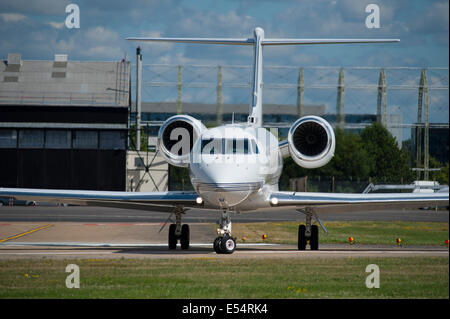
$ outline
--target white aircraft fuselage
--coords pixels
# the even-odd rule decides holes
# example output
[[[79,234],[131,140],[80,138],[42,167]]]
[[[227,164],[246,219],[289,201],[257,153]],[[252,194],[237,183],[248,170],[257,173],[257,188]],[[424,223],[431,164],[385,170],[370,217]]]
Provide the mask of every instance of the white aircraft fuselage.
[[[207,204],[213,208],[231,210],[251,210],[269,206],[266,199],[269,193],[278,190],[278,182],[282,169],[282,157],[277,136],[263,128],[257,128],[246,123],[244,124],[229,124],[207,130],[201,134],[195,143],[191,153],[189,165],[191,181],[196,191]]]

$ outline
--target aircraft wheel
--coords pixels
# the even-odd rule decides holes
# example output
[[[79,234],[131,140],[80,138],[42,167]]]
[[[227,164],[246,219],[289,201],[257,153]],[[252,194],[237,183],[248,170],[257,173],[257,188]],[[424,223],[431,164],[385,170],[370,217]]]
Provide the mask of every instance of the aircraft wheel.
[[[189,249],[190,239],[190,232],[189,225],[185,224],[183,226],[182,224],[180,243],[181,245],[181,249],[185,250]]]
[[[305,250],[306,248],[307,241],[305,233],[306,231],[306,226],[304,225],[299,225],[298,234],[298,250]]]
[[[313,225],[312,224],[311,229],[310,246],[311,250],[318,250],[319,246],[319,234],[318,227],[317,225]]]
[[[168,239],[168,243],[169,249],[173,250],[176,249],[177,243],[177,237],[175,234],[176,228],[176,224],[170,224],[169,228]]]
[[[214,251],[219,254],[222,253],[221,248],[221,243],[222,237],[217,237],[214,242],[213,245]]]
[[[227,254],[232,254],[234,251],[236,247],[236,242],[234,238],[228,235],[225,235],[222,239],[220,245],[220,246],[222,253]]]

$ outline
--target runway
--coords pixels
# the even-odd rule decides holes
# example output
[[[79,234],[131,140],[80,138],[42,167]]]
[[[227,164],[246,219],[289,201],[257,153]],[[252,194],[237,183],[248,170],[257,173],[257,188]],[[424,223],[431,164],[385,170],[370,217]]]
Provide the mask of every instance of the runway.
[[[179,245],[175,251],[167,250],[167,226],[160,233],[161,223],[84,223],[62,222],[43,223],[37,222],[0,222],[0,259],[35,258],[172,258],[316,258],[348,258],[371,257],[406,257],[421,256],[436,257],[441,256],[448,257],[448,249],[444,247],[417,246],[399,247],[392,245],[378,246],[368,245],[322,244],[319,251],[298,251],[294,245],[238,243],[236,251],[231,255],[218,255],[213,251],[212,243],[216,235],[214,225],[209,223],[190,223],[191,231],[191,246],[189,250],[181,250]]]
[[[41,206],[30,207],[24,206],[2,206],[0,209],[0,222],[72,222],[113,223],[145,223],[164,222],[168,217],[167,213],[112,208],[94,207],[71,206],[67,207]],[[319,216],[324,221],[363,221],[422,221],[445,222],[449,222],[449,214],[448,210],[406,210],[361,211],[343,212],[321,212]],[[240,222],[291,221],[304,221],[304,215],[294,210],[282,210],[275,212],[257,212],[237,214],[232,214],[232,222]],[[219,216],[219,211],[209,210],[189,209],[183,217],[183,222],[190,223],[215,223]]]

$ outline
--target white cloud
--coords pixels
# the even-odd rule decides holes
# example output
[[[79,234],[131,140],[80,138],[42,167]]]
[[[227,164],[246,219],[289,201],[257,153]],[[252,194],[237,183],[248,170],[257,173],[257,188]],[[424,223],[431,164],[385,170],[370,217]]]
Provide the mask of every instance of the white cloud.
[[[53,49],[58,52],[71,54],[72,51],[77,49],[77,47],[76,42],[74,38],[70,38],[68,39],[62,39],[53,43]]]
[[[449,1],[443,2],[436,2],[431,5],[426,11],[416,18],[412,19],[411,24],[411,28],[412,34],[416,35],[422,39],[423,35],[431,35],[439,44],[443,45],[448,46],[449,18]]]
[[[162,54],[170,51],[173,49],[174,45],[173,43],[165,42],[151,42],[153,43],[145,42],[134,42],[132,43],[136,46],[140,46],[146,51],[148,50],[153,55]],[[158,38],[163,37],[160,31],[141,31],[140,36],[143,37],[154,38]]]
[[[26,16],[22,14],[14,13],[2,13],[0,16],[1,20],[6,23],[15,23],[20,22],[26,19]]]
[[[98,27],[94,27],[90,28],[85,32],[84,37],[89,41],[99,42],[103,43],[108,42],[112,43],[116,42],[120,39],[119,35],[115,32],[101,26],[96,26]]]
[[[51,26],[53,28],[58,29],[62,29],[64,26],[65,25],[64,22],[56,22],[53,21],[46,23]]]
[[[180,19],[171,25],[169,29],[171,33],[177,32],[181,32],[185,35],[189,35],[195,37],[251,37],[253,28],[257,26],[257,21],[252,17],[248,15],[242,16],[238,15],[235,11],[232,10],[224,13],[211,11],[196,11],[186,15],[181,15]]]
[[[2,55],[21,49],[30,58],[41,58],[52,57],[55,52],[65,51],[72,57],[78,59],[100,59],[99,54],[105,54],[106,58],[121,58],[125,50],[133,58],[136,46],[142,46],[146,63],[168,63],[223,64],[250,65],[253,52],[250,46],[214,46],[187,44],[127,42],[123,39],[128,36],[171,37],[251,37],[253,29],[257,26],[264,27],[267,37],[401,37],[402,43],[393,45],[340,47],[342,46],[300,46],[267,48],[263,51],[266,65],[337,65],[343,63],[358,65],[402,65],[421,64],[447,65],[444,58],[448,58],[448,1],[438,0],[412,5],[406,0],[377,0],[381,10],[381,30],[368,30],[365,26],[365,6],[373,1],[345,0],[283,1],[279,3],[257,0],[243,0],[237,4],[191,5],[190,0],[169,0],[165,2],[154,0],[136,0],[132,3],[78,0],[82,22],[80,30],[68,30],[63,23],[67,14],[64,9],[69,0],[0,0],[0,32],[5,36],[0,43]],[[414,48],[422,48],[425,40],[429,43],[433,58]]]
[[[123,57],[123,53],[119,47],[115,46],[93,46],[86,50],[81,53],[81,54],[94,60],[113,59],[119,59],[122,55]]]
[[[2,0],[0,3],[0,11],[11,11],[18,12],[27,13],[52,14],[65,14],[65,9],[66,5],[70,3],[70,0],[32,0],[34,1],[26,0]]]

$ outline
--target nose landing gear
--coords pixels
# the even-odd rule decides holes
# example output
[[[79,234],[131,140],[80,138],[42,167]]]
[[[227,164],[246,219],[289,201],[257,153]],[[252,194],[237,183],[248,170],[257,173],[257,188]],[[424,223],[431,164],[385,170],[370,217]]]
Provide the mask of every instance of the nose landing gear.
[[[219,254],[231,254],[235,251],[236,245],[236,239],[231,236],[231,220],[228,211],[223,211],[219,220],[219,227],[217,230],[219,237],[216,238],[213,244],[214,251]]]
[[[219,254],[232,254],[234,251],[236,247],[236,243],[235,238],[231,237],[231,235],[227,234],[225,236],[219,237],[216,238],[213,245],[214,249],[215,252]]]

